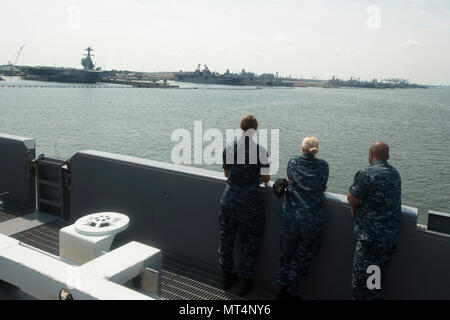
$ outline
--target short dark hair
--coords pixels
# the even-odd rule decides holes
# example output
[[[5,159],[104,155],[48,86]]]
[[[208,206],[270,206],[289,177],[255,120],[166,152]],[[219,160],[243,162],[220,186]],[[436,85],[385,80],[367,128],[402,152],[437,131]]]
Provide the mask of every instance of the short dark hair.
[[[385,143],[381,141],[371,144],[370,151],[375,158],[379,160],[388,160],[389,158],[389,146]]]
[[[258,126],[258,122],[256,118],[254,116],[250,115],[244,115],[240,123],[240,128],[244,131],[251,129],[257,130]]]

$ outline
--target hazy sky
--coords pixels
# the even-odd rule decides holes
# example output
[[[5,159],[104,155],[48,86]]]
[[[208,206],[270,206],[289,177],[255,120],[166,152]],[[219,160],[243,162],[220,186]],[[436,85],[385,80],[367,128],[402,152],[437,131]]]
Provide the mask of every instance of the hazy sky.
[[[365,79],[395,77],[406,78],[414,82],[432,84],[450,84],[450,0],[399,0],[395,1],[335,0],[287,0],[281,1],[271,0],[211,1],[193,0],[85,0],[41,0],[37,1],[13,0],[2,0],[0,11],[0,64],[6,64],[22,44],[26,44],[18,65],[49,65],[79,67],[83,49],[90,45],[94,48],[97,65],[105,69],[124,69],[140,71],[165,71],[194,70],[198,63],[206,64],[213,70],[223,72],[228,68],[235,73],[244,68],[248,71],[259,73],[268,72],[307,78],[329,79],[333,75],[346,78],[353,76]]]

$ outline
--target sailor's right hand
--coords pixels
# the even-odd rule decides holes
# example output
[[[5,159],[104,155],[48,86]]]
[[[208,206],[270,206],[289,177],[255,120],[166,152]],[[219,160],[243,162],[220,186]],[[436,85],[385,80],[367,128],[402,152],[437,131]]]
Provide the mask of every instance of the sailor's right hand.
[[[266,185],[270,180],[270,175],[261,175],[260,178],[260,182],[264,182]]]

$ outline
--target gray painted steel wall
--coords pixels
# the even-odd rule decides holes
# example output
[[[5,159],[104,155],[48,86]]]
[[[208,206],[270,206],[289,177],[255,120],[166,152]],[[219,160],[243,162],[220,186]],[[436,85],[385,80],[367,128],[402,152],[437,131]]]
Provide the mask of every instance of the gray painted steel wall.
[[[86,214],[102,211],[119,211],[131,216],[131,224],[126,234],[134,239],[183,256],[192,261],[217,269],[219,199],[226,183],[221,173],[167,164],[136,158],[92,151],[76,153],[72,159],[72,192],[71,219],[75,220]],[[404,206],[400,238],[385,284],[385,297],[400,299],[450,299],[450,236],[416,230],[417,210]],[[351,274],[354,245],[353,223],[344,195],[327,194],[326,208],[327,218],[321,251],[312,266],[310,273],[302,285],[302,291],[311,296],[323,299],[351,299]],[[257,278],[268,285],[273,284],[279,257],[279,201],[268,187],[265,191],[266,209],[266,222],[263,244],[257,267]],[[236,259],[239,250],[236,242]]]
[[[10,192],[1,198],[4,206],[11,207],[30,212],[35,211],[35,180],[33,175],[30,176],[31,160],[35,158],[35,142],[33,139],[3,134],[0,134],[0,193]]]

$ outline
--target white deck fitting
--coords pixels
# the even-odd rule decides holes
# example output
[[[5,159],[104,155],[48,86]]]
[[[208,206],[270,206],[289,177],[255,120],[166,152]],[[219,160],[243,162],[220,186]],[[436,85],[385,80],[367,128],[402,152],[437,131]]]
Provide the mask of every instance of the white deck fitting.
[[[156,288],[156,291],[150,293],[160,296],[162,260],[162,255],[161,250],[133,241],[101,256],[81,266],[80,270],[112,281],[119,284],[123,284],[139,275],[147,268],[157,271],[157,285],[151,287]]]
[[[117,299],[126,300],[130,299],[137,300],[152,300],[152,298],[91,273],[87,270],[66,263],[50,256],[21,245],[19,241],[0,234],[0,278],[5,281],[21,289],[25,292],[39,299],[50,299],[54,300],[59,298],[59,291],[63,288],[68,288],[72,294],[74,299],[92,299],[113,300]]]
[[[128,228],[129,224],[129,218],[124,214],[113,212],[100,212],[87,215],[79,219],[72,225],[66,227],[59,230],[59,249],[61,259],[66,261],[75,263],[80,265],[96,258],[109,251],[115,235]]]
[[[89,236],[114,235],[121,232],[127,229],[129,225],[129,218],[125,215],[120,213],[114,212],[101,212],[99,213],[90,214],[79,219],[74,223],[75,231],[81,234]]]
[[[51,222],[57,220],[57,217],[41,212],[37,212],[8,220],[0,223],[0,234],[8,236],[16,234]]]
[[[59,248],[61,260],[81,265],[94,259],[109,251],[109,250],[114,239],[115,234],[102,236],[88,236],[78,233],[75,229],[75,225],[71,225],[59,230]]]

